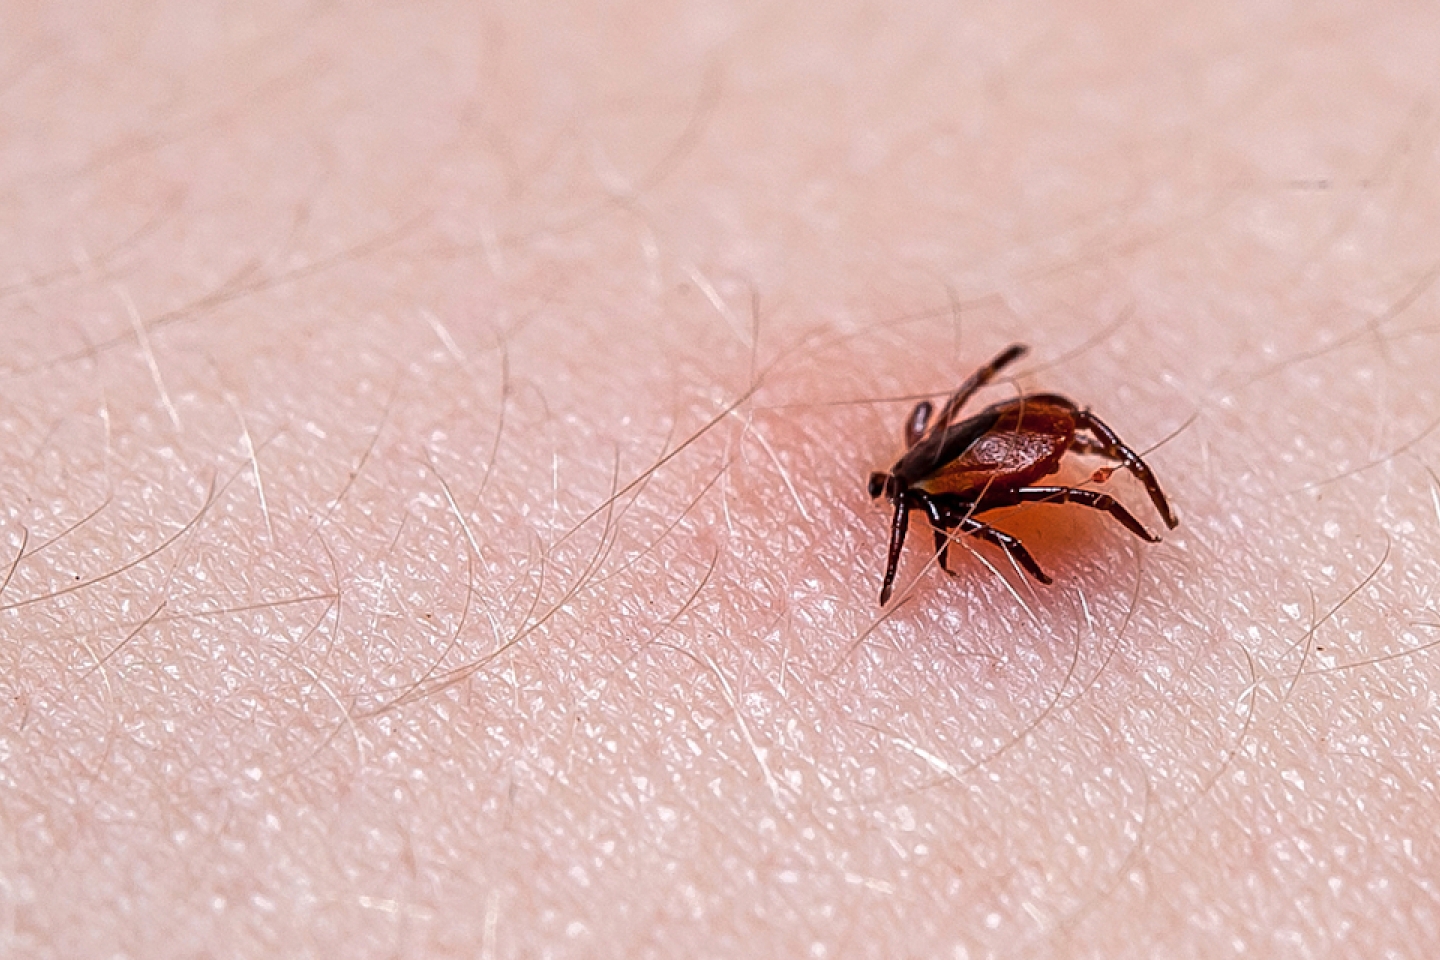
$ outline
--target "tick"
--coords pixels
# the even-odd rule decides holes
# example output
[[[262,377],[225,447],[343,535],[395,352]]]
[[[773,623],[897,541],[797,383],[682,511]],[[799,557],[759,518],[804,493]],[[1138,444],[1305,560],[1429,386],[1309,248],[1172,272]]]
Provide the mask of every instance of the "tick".
[[[918,402],[904,425],[905,452],[888,471],[871,473],[867,488],[872,499],[883,497],[895,506],[880,602],[882,606],[889,601],[912,510],[923,511],[931,524],[938,561],[948,573],[947,552],[953,530],[996,544],[1041,584],[1052,583],[1019,539],[981,521],[978,516],[992,510],[1027,503],[1073,503],[1104,511],[1133,534],[1149,542],[1159,542],[1124,506],[1107,494],[1091,489],[1036,483],[1057,471],[1067,452],[1106,458],[1113,463],[1094,472],[1095,482],[1106,482],[1117,467],[1126,469],[1141,481],[1167,527],[1173,529],[1178,522],[1149,466],[1097,417],[1062,396],[1051,394],[1024,395],[990,406],[974,416],[955,422],[964,404],[999,372],[1029,350],[1024,344],[1012,344],[963,382],[935,417],[930,401]]]

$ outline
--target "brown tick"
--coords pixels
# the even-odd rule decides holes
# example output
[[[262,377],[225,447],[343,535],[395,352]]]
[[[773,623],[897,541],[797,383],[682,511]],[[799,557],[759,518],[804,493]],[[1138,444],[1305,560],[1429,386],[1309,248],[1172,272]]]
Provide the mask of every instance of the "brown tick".
[[[1052,582],[1017,538],[980,521],[976,516],[995,509],[1026,503],[1074,503],[1107,512],[1134,535],[1151,542],[1159,542],[1117,500],[1096,490],[1035,483],[1056,472],[1066,452],[1104,457],[1116,464],[1096,470],[1093,480],[1105,482],[1118,466],[1128,470],[1141,481],[1166,525],[1173,529],[1178,522],[1150,468],[1100,420],[1065,397],[1049,394],[1022,396],[992,405],[969,419],[953,422],[971,396],[1029,348],[1022,344],[1012,344],[962,383],[935,418],[930,401],[918,402],[904,426],[905,452],[887,472],[873,472],[867,488],[871,498],[885,497],[895,507],[880,603],[889,602],[911,510],[923,510],[930,521],[940,566],[948,572],[947,551],[953,529],[999,546],[1041,584]]]

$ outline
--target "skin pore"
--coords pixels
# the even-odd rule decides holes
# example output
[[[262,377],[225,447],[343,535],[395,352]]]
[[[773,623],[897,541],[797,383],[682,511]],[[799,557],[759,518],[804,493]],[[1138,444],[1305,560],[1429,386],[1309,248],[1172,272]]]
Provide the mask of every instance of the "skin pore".
[[[1427,7],[1014,5],[468,4],[160,4],[14,9],[0,41],[3,377],[0,576],[0,953],[19,956],[1026,957],[1423,955],[1440,936],[1436,713],[1440,515],[1436,14]],[[1056,579],[1042,589],[987,545],[953,546],[954,579],[924,563],[929,532],[917,516],[890,608],[876,605],[890,516],[864,494],[867,474],[894,462],[905,417],[1014,340],[1033,350],[976,403],[1043,389],[1090,406],[1148,459],[1181,519],[1166,533],[1138,485],[1118,473],[1108,484],[1164,542],[1151,546],[1083,507],[1033,506],[994,515]]]

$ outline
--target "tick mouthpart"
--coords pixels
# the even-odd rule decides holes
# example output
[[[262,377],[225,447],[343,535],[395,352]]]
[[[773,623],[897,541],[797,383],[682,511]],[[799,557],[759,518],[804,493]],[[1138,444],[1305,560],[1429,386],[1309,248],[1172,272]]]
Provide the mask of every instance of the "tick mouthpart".
[[[873,472],[869,477],[867,489],[870,497],[875,500],[888,491],[890,475],[882,472]]]

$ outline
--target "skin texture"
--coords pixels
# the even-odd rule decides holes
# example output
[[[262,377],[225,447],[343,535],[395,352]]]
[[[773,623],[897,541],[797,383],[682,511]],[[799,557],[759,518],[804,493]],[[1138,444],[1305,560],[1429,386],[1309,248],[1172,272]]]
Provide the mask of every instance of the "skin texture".
[[[1434,4],[963,5],[523,4],[259,4],[11,5],[1,37],[0,407],[0,953],[18,956],[917,957],[1424,956],[1440,938],[1436,698],[1440,683],[1439,217]],[[989,547],[952,548],[953,580],[907,550],[891,611],[876,608],[889,519],[863,487],[897,455],[903,421],[920,394],[940,400],[974,367],[1016,339],[1034,348],[1006,377],[1089,404],[1154,467],[1182,523],[1152,546],[1082,507],[1031,506],[989,518],[1022,539],[1057,582],[1041,589]],[[1119,473],[1107,485],[1157,531],[1142,489]],[[1009,396],[1005,377],[976,401]]]

